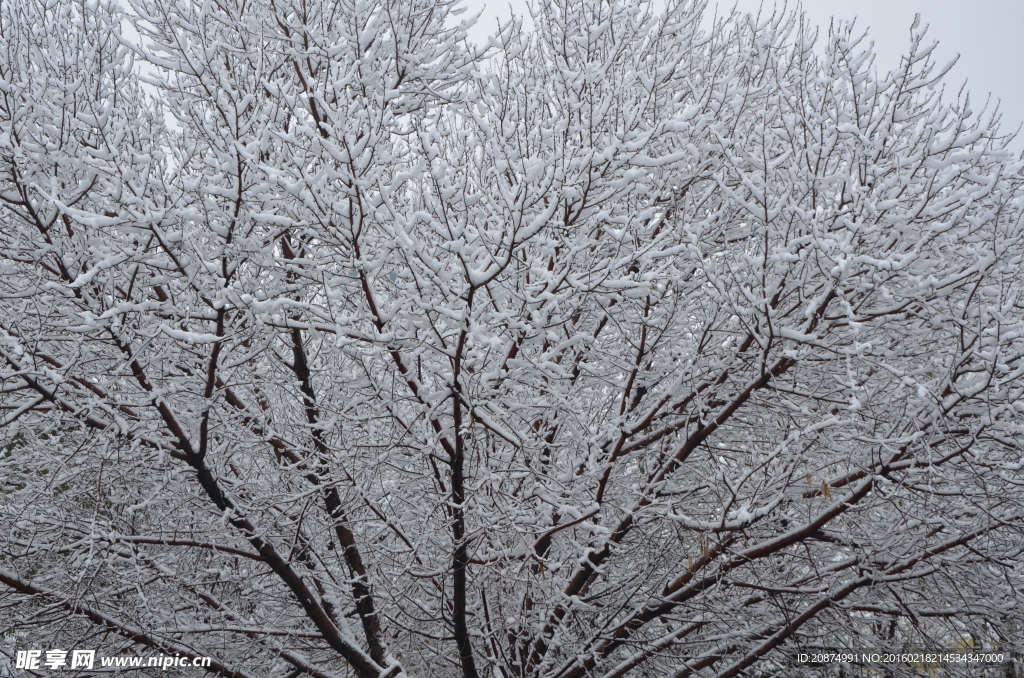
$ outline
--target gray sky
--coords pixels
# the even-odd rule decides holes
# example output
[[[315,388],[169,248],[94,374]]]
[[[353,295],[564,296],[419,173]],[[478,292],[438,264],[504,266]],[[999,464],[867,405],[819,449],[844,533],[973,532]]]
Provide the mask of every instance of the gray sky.
[[[928,37],[939,42],[936,59],[943,64],[958,54],[960,60],[947,77],[948,85],[957,87],[965,81],[977,111],[988,95],[1002,100],[1003,130],[1016,129],[1024,120],[1024,0],[805,0],[803,6],[811,20],[825,28],[833,16],[843,19],[857,19],[857,27],[868,29],[868,38],[873,40],[879,70],[886,70],[896,66],[908,43],[910,26],[917,12],[929,26]],[[479,40],[495,30],[497,15],[508,18],[510,11],[524,12],[525,0],[489,0],[473,37]],[[740,11],[756,12],[761,4],[761,0],[735,0]],[[485,6],[484,0],[467,0],[465,6],[475,13]],[[1015,142],[1016,149],[1024,148],[1024,131]],[[718,3],[725,9],[731,8],[732,0]],[[765,1],[765,8],[773,7],[773,2]]]

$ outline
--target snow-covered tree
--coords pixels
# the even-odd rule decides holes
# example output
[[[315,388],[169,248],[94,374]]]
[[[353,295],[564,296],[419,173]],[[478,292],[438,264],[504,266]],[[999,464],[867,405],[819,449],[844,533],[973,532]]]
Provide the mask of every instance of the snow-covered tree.
[[[483,49],[466,41],[467,20],[451,0],[128,0],[22,0],[0,4],[0,629],[2,648],[96,646],[106,652],[214,657],[209,670],[225,676],[582,678],[797,675],[796,648],[1016,643],[1024,633],[1021,512],[1024,508],[1024,174],[994,113],[947,89],[919,25],[898,71],[879,73],[861,37],[846,25],[818,34],[796,14],[707,16],[702,0],[670,0],[666,8],[632,0],[560,0],[538,4],[530,30],[513,20]]]

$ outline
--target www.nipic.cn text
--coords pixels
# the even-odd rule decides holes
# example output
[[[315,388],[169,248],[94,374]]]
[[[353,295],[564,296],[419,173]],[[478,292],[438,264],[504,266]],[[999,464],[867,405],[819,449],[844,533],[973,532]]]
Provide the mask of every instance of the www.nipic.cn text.
[[[96,650],[73,650],[53,649],[44,651],[40,650],[17,650],[15,667],[19,669],[36,670],[46,669],[55,670],[73,669],[92,670],[97,667],[102,668],[157,668],[164,670],[171,668],[205,668],[211,666],[211,657],[172,656],[160,654],[148,657],[130,656],[96,656]]]

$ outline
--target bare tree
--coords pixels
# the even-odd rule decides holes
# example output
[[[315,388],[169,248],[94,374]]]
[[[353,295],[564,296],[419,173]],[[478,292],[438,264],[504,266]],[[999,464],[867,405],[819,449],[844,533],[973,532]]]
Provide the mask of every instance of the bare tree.
[[[977,111],[965,93],[948,93],[918,25],[899,70],[882,75],[849,25],[820,36],[796,14],[704,18],[705,2],[556,1],[538,6],[531,31],[514,20],[484,50],[471,46],[449,0],[132,0],[129,13],[107,0],[23,0],[0,8],[0,633],[8,645],[100,645],[116,651],[214,657],[210,670],[226,676],[514,677],[798,675],[786,658],[795,647],[1018,642],[1021,638],[1024,363],[1024,177],[993,112]]]

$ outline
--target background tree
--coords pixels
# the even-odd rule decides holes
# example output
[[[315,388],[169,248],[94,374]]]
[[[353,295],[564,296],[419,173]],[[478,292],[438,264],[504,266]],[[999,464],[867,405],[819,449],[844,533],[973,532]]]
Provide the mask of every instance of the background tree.
[[[430,0],[132,0],[130,13],[107,1],[25,0],[0,9],[0,424],[5,436],[0,469],[0,625],[9,646],[61,646],[215,657],[210,669],[225,676],[722,677],[782,671],[793,648],[1018,643],[1020,639],[1024,299],[1021,284],[1024,225],[1021,162],[1009,153],[995,113],[975,112],[966,93],[947,95],[918,25],[900,70],[881,75],[849,26],[819,36],[795,15],[704,17],[705,3],[555,2],[537,7],[533,30],[508,24],[484,52],[467,45],[454,3]]]

